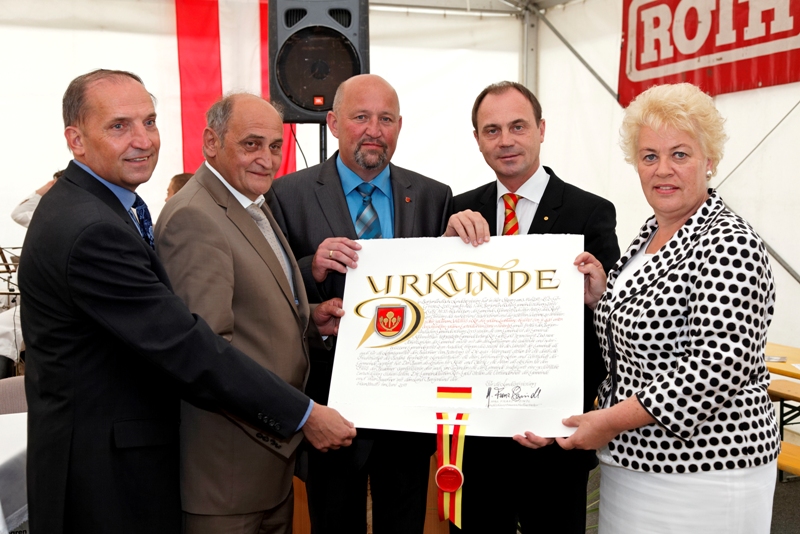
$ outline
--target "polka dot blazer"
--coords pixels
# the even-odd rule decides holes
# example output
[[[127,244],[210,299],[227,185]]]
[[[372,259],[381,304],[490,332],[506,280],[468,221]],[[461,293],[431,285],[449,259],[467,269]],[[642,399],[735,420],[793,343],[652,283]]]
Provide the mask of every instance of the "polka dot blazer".
[[[610,406],[634,395],[658,423],[621,433],[608,444],[610,454],[622,466],[639,472],[678,473],[743,468],[762,465],[777,458],[780,440],[774,410],[767,393],[769,378],[764,359],[767,330],[773,313],[775,294],[772,272],[763,242],[748,223],[727,209],[714,190],[709,190],[710,197],[658,253],[623,286],[606,292],[595,310],[595,326],[609,374],[600,387],[600,406]],[[647,241],[658,226],[654,216],[647,221],[631,245],[609,274],[608,289],[613,288],[619,271]]]

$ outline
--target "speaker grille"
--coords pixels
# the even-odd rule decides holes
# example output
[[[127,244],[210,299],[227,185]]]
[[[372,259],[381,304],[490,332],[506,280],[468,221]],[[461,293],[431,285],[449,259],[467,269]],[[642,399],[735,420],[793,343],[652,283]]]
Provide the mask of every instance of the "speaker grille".
[[[330,9],[328,12],[329,16],[335,20],[338,24],[346,28],[350,27],[352,20],[352,16],[350,11],[346,9],[336,8],[338,9]]]
[[[331,109],[336,89],[344,80],[361,73],[361,64],[355,47],[346,37],[337,31],[323,26],[311,26],[299,30],[287,39],[278,52],[276,58],[276,77],[282,91],[296,106],[311,111],[327,111]]]
[[[302,20],[307,14],[307,10],[302,8],[293,8],[286,11],[284,15],[285,24],[287,28],[291,28]]]

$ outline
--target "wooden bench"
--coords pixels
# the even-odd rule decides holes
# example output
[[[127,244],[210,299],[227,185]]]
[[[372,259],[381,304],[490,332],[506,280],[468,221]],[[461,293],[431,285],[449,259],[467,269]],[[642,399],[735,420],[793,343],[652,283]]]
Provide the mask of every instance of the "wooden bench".
[[[800,406],[787,403],[789,402],[800,403],[800,383],[787,380],[773,380],[768,387],[768,393],[772,402],[780,402],[780,408],[778,413],[780,434],[782,440],[784,437],[784,427],[800,419]]]
[[[800,406],[794,403],[800,403],[800,383],[787,380],[773,380],[770,384],[768,391],[770,398],[773,402],[779,402],[778,418],[781,440],[784,439],[784,427],[800,419]],[[789,473],[800,476],[800,446],[782,441],[782,451],[778,458],[779,474],[779,480],[784,481],[784,473]]]
[[[778,457],[778,469],[783,472],[790,473],[797,476],[800,476],[800,446],[783,441],[781,443],[781,452]]]

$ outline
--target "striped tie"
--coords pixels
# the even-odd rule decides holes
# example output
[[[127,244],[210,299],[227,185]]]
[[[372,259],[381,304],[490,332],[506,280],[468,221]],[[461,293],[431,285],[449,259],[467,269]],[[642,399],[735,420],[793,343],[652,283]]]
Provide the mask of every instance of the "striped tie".
[[[366,239],[379,238],[382,236],[380,222],[372,203],[372,194],[375,189],[374,185],[365,182],[361,184],[356,188],[363,198],[363,202],[356,217],[355,226],[356,232],[359,239]]]
[[[504,222],[502,235],[519,235],[519,226],[515,210],[519,199],[519,195],[508,193],[502,196],[504,204],[505,210]]]

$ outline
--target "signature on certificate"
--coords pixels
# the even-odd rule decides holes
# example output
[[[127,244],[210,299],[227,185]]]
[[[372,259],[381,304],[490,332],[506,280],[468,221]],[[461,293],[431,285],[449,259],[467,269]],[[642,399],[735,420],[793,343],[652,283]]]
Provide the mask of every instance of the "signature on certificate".
[[[539,399],[542,389],[534,384],[524,385],[504,384],[500,385],[488,386],[486,396],[487,408],[493,407],[523,406],[527,406],[531,405],[533,400]]]

